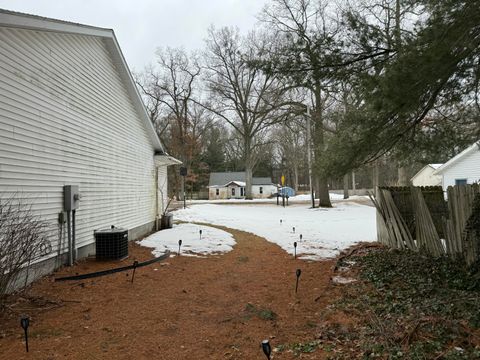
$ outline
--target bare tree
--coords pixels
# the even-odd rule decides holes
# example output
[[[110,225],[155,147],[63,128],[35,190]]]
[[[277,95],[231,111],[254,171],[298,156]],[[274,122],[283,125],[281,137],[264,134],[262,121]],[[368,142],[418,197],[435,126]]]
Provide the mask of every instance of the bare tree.
[[[200,137],[211,119],[207,112],[194,101],[194,97],[199,96],[199,84],[201,68],[199,64],[198,57],[195,53],[189,55],[182,49],[167,48],[157,50],[157,63],[155,67],[149,67],[141,74],[137,75],[137,83],[144,96],[151,119],[171,154],[179,158],[190,171],[194,156],[200,153]],[[175,190],[179,190],[180,176],[176,172],[174,176]]]
[[[258,54],[266,50],[270,43],[269,39],[260,34],[253,32],[246,37],[240,36],[238,29],[228,28],[222,28],[218,30],[210,27],[205,56],[205,63],[206,73],[205,80],[209,90],[209,99],[202,105],[220,119],[231,125],[241,138],[243,143],[241,148],[246,172],[246,199],[252,199],[252,174],[257,161],[259,149],[265,145],[265,135],[271,126],[281,121],[284,115],[282,105],[288,106],[284,101],[284,88],[276,76],[267,74],[251,64]]]
[[[309,92],[312,119],[315,166],[314,170],[317,186],[317,194],[320,200],[319,206],[331,207],[327,181],[328,175],[322,168],[322,159],[326,154],[326,132],[330,131],[325,113],[326,105],[329,100],[332,70],[326,63],[332,63],[335,59],[337,52],[336,37],[339,30],[336,22],[331,20],[327,14],[330,10],[328,2],[315,2],[307,0],[273,0],[263,11],[261,19],[266,26],[274,32],[276,38],[280,40],[276,49],[270,54],[269,67],[273,72],[287,79],[292,86]]]
[[[300,172],[304,170],[306,145],[306,127],[304,116],[293,116],[293,113],[291,117],[277,127],[274,132],[274,138],[276,142],[277,151],[279,156],[283,161],[286,166],[287,170],[291,175],[293,182],[293,188],[298,191]]]

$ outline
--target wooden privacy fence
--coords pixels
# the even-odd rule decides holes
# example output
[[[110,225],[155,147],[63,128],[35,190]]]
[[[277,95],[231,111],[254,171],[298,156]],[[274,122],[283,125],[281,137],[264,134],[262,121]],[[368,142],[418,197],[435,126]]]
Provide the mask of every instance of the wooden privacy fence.
[[[456,258],[461,258],[469,265],[474,263],[480,258],[480,188],[478,184],[449,187],[447,191],[447,201],[444,200],[442,187],[383,187],[377,188],[375,196],[371,198],[377,210],[377,233],[378,241],[392,248],[409,249],[416,251],[423,251],[435,257],[446,255]]]

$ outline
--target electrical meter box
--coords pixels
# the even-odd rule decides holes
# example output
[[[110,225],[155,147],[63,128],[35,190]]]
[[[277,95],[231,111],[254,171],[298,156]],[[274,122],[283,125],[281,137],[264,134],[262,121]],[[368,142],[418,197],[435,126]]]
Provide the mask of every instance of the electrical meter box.
[[[65,185],[64,188],[64,210],[67,211],[76,210],[79,206],[80,199],[79,186],[77,185]]]

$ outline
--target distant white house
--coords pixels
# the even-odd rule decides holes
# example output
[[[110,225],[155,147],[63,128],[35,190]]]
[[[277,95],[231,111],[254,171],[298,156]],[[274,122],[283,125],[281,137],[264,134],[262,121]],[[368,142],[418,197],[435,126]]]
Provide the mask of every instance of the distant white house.
[[[209,187],[209,200],[224,199],[240,199],[245,198],[246,177],[245,172],[214,172],[210,174]],[[265,177],[252,177],[252,198],[267,198],[273,195],[277,190],[277,186],[271,182],[271,178]]]
[[[166,154],[150,120],[121,51],[113,30],[77,24],[36,16],[0,10],[0,197],[17,196],[26,205],[32,204],[32,209],[54,229],[51,234],[51,246],[45,258],[45,273],[62,263],[68,250],[62,214],[64,210],[64,185],[78,186],[81,197],[76,216],[76,238],[75,247],[80,258],[95,253],[94,230],[109,228],[113,225],[128,230],[130,240],[140,237],[154,230],[156,220],[166,206],[167,186],[167,166],[180,162]]]
[[[480,182],[480,141],[478,141],[451,159],[436,170],[433,174],[442,176],[442,187],[445,189],[451,186],[455,185],[470,184]]]
[[[413,186],[442,186],[442,176],[433,174],[436,170],[442,166],[442,164],[428,164],[415,174],[411,179]]]

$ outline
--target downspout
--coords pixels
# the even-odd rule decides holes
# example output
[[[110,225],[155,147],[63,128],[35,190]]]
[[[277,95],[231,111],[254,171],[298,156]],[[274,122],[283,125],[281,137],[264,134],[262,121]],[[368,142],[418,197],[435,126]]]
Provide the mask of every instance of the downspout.
[[[72,211],[72,255],[73,261],[74,263],[77,259],[77,255],[76,238],[76,223],[75,219],[76,211],[74,208]]]
[[[155,187],[155,231],[158,231],[159,211],[159,202],[158,198],[159,194],[158,181],[159,167],[157,166],[155,166],[155,177],[154,181]]]
[[[72,243],[72,239],[71,228],[70,222],[71,224],[70,217],[70,212],[71,211],[67,210],[67,225],[68,245],[68,262],[69,266],[72,266],[73,264]]]

